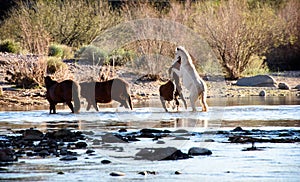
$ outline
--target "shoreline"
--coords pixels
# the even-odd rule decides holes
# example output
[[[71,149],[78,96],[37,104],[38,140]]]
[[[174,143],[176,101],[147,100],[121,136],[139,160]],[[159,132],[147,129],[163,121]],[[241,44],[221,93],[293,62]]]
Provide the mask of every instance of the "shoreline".
[[[208,80],[205,81],[208,87],[208,99],[213,98],[249,97],[258,96],[261,91],[265,91],[265,97],[282,97],[291,96],[300,97],[300,75],[300,71],[286,71],[284,72],[271,73],[267,75],[273,77],[277,85],[280,83],[286,83],[291,88],[288,90],[284,90],[277,87],[253,87],[237,86],[235,81],[229,81],[221,78]],[[6,78],[11,76],[6,71],[10,71],[11,67],[19,61],[36,61],[37,57],[8,54],[1,53],[0,56],[0,89],[2,89],[2,97],[0,91],[0,106],[3,108],[31,106],[35,106],[39,107],[44,105],[48,107],[48,102],[45,98],[45,94],[46,90],[45,87],[38,89],[25,89],[15,88],[14,86],[7,82]],[[144,76],[136,73],[126,72],[121,68],[117,68],[115,72],[115,77],[121,78],[128,82],[130,86],[130,93],[134,103],[144,102],[148,102],[154,99],[159,99],[159,88],[161,84],[161,81],[140,80],[141,76]],[[67,72],[74,73],[77,71],[90,71],[89,67],[81,67],[72,63],[65,63],[68,67]],[[189,94],[187,90],[183,88],[183,95],[187,101]],[[200,106],[198,102],[196,106]]]

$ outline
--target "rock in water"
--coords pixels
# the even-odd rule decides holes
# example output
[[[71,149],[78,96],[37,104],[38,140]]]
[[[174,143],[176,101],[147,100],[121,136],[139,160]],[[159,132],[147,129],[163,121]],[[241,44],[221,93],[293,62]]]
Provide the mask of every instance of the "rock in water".
[[[14,151],[12,149],[8,148],[2,148],[4,149],[0,149],[0,162],[10,162],[17,161],[17,157],[15,155]]]
[[[266,96],[266,92],[267,91],[263,90],[259,92],[259,96],[265,97]]]
[[[110,175],[113,176],[125,176],[125,173],[121,172],[111,172]]]
[[[212,151],[208,149],[204,148],[197,147],[193,147],[189,149],[188,154],[193,156],[204,155],[211,155],[212,153]]]

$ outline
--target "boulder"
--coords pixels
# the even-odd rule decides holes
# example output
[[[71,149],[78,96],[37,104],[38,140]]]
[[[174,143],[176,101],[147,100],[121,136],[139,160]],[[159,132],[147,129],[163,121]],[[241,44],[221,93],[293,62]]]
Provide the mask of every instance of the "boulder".
[[[31,140],[35,141],[42,140],[44,135],[41,131],[31,128],[26,130],[25,130],[23,134],[23,139],[26,140]]]
[[[204,148],[197,147],[193,147],[189,149],[188,154],[193,156],[204,155],[211,155],[212,153],[212,151],[208,149]]]
[[[17,161],[17,156],[16,158],[15,153],[12,149],[8,148],[2,148],[4,149],[0,149],[0,162],[10,162]]]
[[[266,96],[266,92],[267,91],[263,90],[259,92],[259,96],[265,97]]]
[[[290,90],[290,86],[288,84],[284,83],[279,83],[278,86],[279,89],[286,90]]]
[[[155,160],[174,160],[183,159],[187,159],[189,158],[188,154],[182,153],[181,151],[174,147],[168,147],[164,148],[146,148],[142,149],[136,154],[135,159],[141,159],[154,161]]]
[[[110,176],[116,176],[114,177],[119,176],[125,176],[125,173],[116,171],[113,172],[112,173],[111,171]]]
[[[236,85],[239,86],[244,86],[261,87],[276,87],[276,82],[274,78],[268,75],[259,75],[255,76],[242,78],[237,80]]]
[[[295,89],[298,89],[296,90],[300,91],[300,84],[296,86]]]

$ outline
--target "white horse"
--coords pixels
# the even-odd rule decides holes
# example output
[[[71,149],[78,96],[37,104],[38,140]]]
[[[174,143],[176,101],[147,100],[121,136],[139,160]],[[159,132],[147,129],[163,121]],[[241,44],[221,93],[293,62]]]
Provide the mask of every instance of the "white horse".
[[[204,112],[208,111],[208,106],[206,102],[207,92],[207,87],[205,82],[201,78],[196,70],[196,69],[193,63],[192,64],[192,59],[188,52],[186,51],[184,47],[180,46],[176,48],[175,53],[175,61],[172,66],[177,63],[177,64],[181,64],[179,70],[175,68],[172,68],[171,74],[177,74],[182,80],[183,85],[190,93],[190,99],[192,110],[192,111],[196,111],[196,109],[195,104],[198,98],[200,98],[200,103],[202,107],[202,111]]]

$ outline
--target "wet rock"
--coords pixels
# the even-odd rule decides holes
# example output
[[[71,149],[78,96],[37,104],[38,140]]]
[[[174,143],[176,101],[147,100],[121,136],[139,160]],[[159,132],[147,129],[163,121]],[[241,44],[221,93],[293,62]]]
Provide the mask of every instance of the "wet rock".
[[[178,175],[182,174],[182,172],[180,171],[175,171],[175,174]]]
[[[86,154],[91,154],[95,152],[94,150],[88,149],[86,152]]]
[[[64,174],[64,172],[60,171],[58,172],[57,173],[57,174],[62,175]]]
[[[128,142],[128,140],[120,135],[118,134],[114,134],[108,133],[102,136],[102,142],[107,143],[123,143]]]
[[[184,137],[178,136],[174,138],[172,139],[174,140],[189,140],[191,139]]]
[[[77,160],[77,157],[68,155],[69,156],[66,156],[59,159],[62,161],[66,161]]]
[[[68,151],[66,147],[64,147],[60,149],[60,155],[67,155],[68,153]]]
[[[101,144],[101,140],[95,139],[93,141],[93,145],[100,145]]]
[[[119,129],[118,132],[127,132],[127,129],[123,128],[121,129]]]
[[[267,91],[263,90],[259,92],[259,96],[265,97],[266,96],[266,92]]]
[[[139,159],[152,160],[152,161],[157,160],[174,160],[183,159],[187,159],[189,158],[188,154],[186,154],[174,147],[168,147],[164,148],[146,148],[142,149],[135,155],[135,159]]]
[[[112,162],[109,160],[105,159],[100,162],[103,164],[110,164]]]
[[[290,90],[290,86],[286,83],[279,83],[278,86],[279,89],[284,90]]]
[[[125,173],[121,172],[112,172],[111,171],[110,176],[116,176],[114,177],[121,176],[125,176]]]
[[[236,85],[239,86],[244,86],[261,87],[276,87],[276,82],[274,78],[268,75],[259,75],[255,76],[242,78],[237,80]]]
[[[39,152],[39,156],[44,157],[49,156],[50,155],[48,151],[49,150],[44,150],[46,149],[42,150]]]
[[[17,156],[16,158],[15,153],[12,149],[8,148],[3,148],[5,149],[0,149],[0,162],[10,162],[17,161]]]
[[[147,175],[154,175],[159,174],[157,172],[153,171],[140,171],[142,172],[138,172],[138,174],[146,176]]]
[[[75,145],[76,148],[79,149],[83,149],[87,147],[87,143],[85,142],[77,142]]]
[[[25,130],[23,134],[23,139],[26,140],[32,140],[37,141],[42,140],[44,135],[41,131],[31,128],[26,130]]]
[[[235,128],[231,131],[237,132],[244,131],[240,126],[239,126]]]
[[[165,142],[163,141],[158,141],[155,143],[160,144],[165,144]]]
[[[297,91],[300,91],[300,84],[296,86],[295,89],[297,89]]]
[[[179,129],[173,132],[174,133],[188,133],[188,131],[184,129]]]
[[[193,147],[189,149],[188,154],[193,156],[206,155],[211,155],[212,153],[212,151],[208,149],[204,148],[197,147]]]
[[[152,129],[146,129],[148,128],[140,130],[141,133],[170,133],[172,132],[168,130],[164,130]]]

